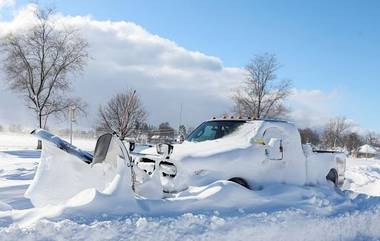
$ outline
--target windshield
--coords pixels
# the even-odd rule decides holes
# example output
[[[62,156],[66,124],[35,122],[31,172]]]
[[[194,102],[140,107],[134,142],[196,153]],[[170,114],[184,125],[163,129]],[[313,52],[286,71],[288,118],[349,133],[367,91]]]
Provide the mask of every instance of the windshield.
[[[234,131],[240,126],[246,122],[242,120],[243,121],[208,121],[203,123],[199,126],[187,137],[187,141],[194,142],[200,142],[209,140],[213,140],[221,138],[233,132]]]

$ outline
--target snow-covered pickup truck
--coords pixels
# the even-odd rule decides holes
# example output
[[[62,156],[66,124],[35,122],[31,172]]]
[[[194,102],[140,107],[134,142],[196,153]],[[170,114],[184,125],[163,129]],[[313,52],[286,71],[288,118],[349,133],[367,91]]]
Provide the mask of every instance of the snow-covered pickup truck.
[[[31,133],[43,141],[43,148],[39,165],[35,176],[25,195],[36,207],[65,202],[85,190],[94,190],[101,195],[109,196],[116,193],[126,200],[131,196],[155,199],[170,196],[174,193],[181,193],[185,194],[188,187],[204,187],[219,180],[230,180],[252,190],[258,190],[268,183],[284,183],[300,185],[311,184],[323,184],[330,180],[338,186],[344,182],[345,162],[345,157],[343,153],[315,151],[308,145],[302,146],[299,133],[295,125],[284,121],[262,120],[235,120],[222,119],[207,121],[203,123],[192,132],[182,144],[159,144],[154,148],[149,148],[139,152],[133,150],[134,144],[121,142],[116,134],[105,134],[99,137],[93,153],[86,152],[68,143],[62,139],[44,130],[36,130]]]
[[[346,163],[346,156],[342,153],[326,151],[316,151],[309,145],[302,145],[299,132],[295,125],[286,121],[270,120],[214,119],[203,123],[191,133],[182,144],[161,144],[154,148],[147,149],[138,154],[133,154],[136,166],[144,172],[136,176],[137,186],[150,181],[155,172],[159,172],[160,181],[165,193],[174,193],[185,189],[189,186],[203,186],[218,180],[228,180],[236,182],[248,188],[253,189],[261,188],[263,184],[277,182],[301,185],[308,184],[322,184],[329,180],[339,187],[343,183]],[[153,178],[156,183],[157,178]],[[161,154],[157,156],[157,152]]]

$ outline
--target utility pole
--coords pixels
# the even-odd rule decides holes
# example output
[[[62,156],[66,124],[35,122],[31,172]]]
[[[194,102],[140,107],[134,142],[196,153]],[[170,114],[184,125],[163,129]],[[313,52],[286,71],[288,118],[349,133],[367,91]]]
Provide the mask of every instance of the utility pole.
[[[72,144],[73,130],[73,122],[77,121],[76,120],[75,117],[75,113],[76,107],[77,106],[73,105],[69,107],[69,114],[70,130],[70,144]]]
[[[182,101],[180,106],[179,121],[179,128],[182,124],[182,113],[183,109],[183,105]]]

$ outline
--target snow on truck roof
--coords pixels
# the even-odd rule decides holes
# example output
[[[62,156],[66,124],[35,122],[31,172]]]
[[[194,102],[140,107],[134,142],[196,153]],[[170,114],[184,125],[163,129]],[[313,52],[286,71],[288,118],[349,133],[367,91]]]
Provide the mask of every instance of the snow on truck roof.
[[[239,121],[243,122],[254,121],[273,122],[284,123],[292,123],[286,120],[276,119],[268,119],[264,118],[262,119],[247,117],[244,118],[240,117],[236,117],[232,116],[230,117],[224,117],[218,118],[214,117],[210,120],[207,121]]]

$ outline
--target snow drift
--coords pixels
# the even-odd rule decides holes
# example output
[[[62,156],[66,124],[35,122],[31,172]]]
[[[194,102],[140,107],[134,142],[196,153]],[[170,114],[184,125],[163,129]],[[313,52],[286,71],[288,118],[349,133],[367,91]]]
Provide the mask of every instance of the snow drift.
[[[179,191],[163,199],[162,175],[159,169],[159,162],[154,163],[156,172],[151,175],[140,173],[148,179],[141,183],[136,183],[136,176],[139,170],[133,164],[126,148],[117,137],[113,136],[103,161],[94,161],[90,165],[49,143],[45,142],[37,172],[25,195],[39,211],[37,215],[27,215],[31,219],[23,219],[32,222],[34,217],[41,218],[46,212],[48,217],[88,215],[122,215],[137,214],[154,216],[180,214],[188,212],[204,212],[210,210],[216,210],[224,212],[233,212],[240,208],[246,209],[271,208],[288,206],[295,202],[291,192],[297,197],[304,195],[308,196],[308,187],[302,185],[309,183],[328,185],[325,179],[328,170],[323,165],[328,161],[315,158],[311,152],[305,155],[301,146],[299,133],[295,127],[287,122],[275,121],[249,121],[231,134],[221,139],[196,143],[187,142],[181,145],[176,145],[172,157],[179,171],[175,179],[179,180],[179,184],[184,186]],[[283,147],[287,151],[284,159],[278,160],[269,160],[265,154],[267,146],[261,143],[270,143],[274,136],[283,139]],[[249,190],[235,183],[227,181],[225,174],[241,176],[242,172],[244,177],[252,177],[251,184],[258,181],[265,186],[263,191],[261,187],[255,191]],[[219,170],[207,175],[193,175],[201,166],[201,171],[210,168],[220,167]],[[315,170],[320,171],[313,174],[307,171],[307,157]],[[344,195],[337,194],[333,191],[330,198],[344,200]],[[292,202],[284,203],[288,196],[292,197]],[[151,149],[143,152],[153,154]],[[96,148],[94,159],[96,160]],[[272,199],[278,197],[278,201]]]
[[[348,160],[347,180],[343,188],[353,191],[340,191],[329,185],[304,186],[284,184],[268,184],[260,191],[249,191],[232,182],[220,181],[206,186],[190,188],[188,191],[166,200],[147,200],[138,196],[138,201],[130,203],[114,203],[116,196],[105,196],[103,186],[97,191],[93,188],[88,188],[75,198],[71,198],[58,204],[35,208],[23,206],[21,211],[19,203],[23,198],[16,193],[6,191],[16,187],[20,191],[27,188],[34,173],[33,164],[39,162],[39,152],[33,151],[24,152],[14,151],[0,152],[0,184],[1,191],[0,200],[3,204],[0,213],[0,240],[105,240],[260,240],[380,240],[378,225],[380,223],[379,198],[357,194],[361,192],[379,196],[380,164],[379,160]],[[131,203],[131,209],[127,208]]]

